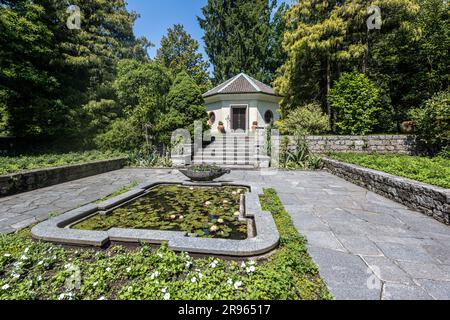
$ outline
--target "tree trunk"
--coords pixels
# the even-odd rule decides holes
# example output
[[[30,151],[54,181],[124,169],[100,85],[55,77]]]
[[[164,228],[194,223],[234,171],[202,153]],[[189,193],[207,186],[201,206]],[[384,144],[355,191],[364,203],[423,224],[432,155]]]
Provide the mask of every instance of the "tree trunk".
[[[326,78],[327,76],[326,83],[327,81],[326,88],[326,98],[327,112],[329,116],[329,119],[330,127],[333,131],[334,124],[333,117],[332,113],[331,106],[328,100],[328,96],[331,89],[331,64],[330,59],[331,58],[327,57],[327,67]]]
[[[367,29],[366,38],[366,48],[363,59],[363,69],[362,71],[366,76],[367,74],[369,62],[370,44],[369,41],[369,29]]]

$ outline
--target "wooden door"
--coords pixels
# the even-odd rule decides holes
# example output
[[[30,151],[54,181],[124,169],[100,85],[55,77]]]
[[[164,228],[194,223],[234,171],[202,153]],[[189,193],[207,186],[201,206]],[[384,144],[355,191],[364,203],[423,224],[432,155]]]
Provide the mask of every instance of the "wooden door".
[[[241,130],[246,131],[247,129],[246,113],[247,111],[245,107],[241,108],[232,108],[232,130]]]

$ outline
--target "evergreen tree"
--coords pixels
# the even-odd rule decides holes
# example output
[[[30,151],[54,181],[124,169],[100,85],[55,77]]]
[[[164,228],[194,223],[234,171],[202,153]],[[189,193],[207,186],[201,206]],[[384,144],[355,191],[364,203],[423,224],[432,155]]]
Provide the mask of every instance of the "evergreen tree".
[[[395,112],[394,120],[398,123],[406,119],[407,110],[423,100],[422,95],[427,91],[423,89],[423,81],[429,77],[424,70],[438,69],[439,84],[426,82],[435,87],[433,91],[443,87],[445,83],[444,60],[449,55],[444,48],[448,46],[448,23],[437,22],[436,17],[449,19],[443,9],[430,20],[422,18],[427,12],[425,4],[432,1],[437,5],[438,0],[380,0],[376,1],[360,0],[334,1],[317,0],[312,2],[308,1],[301,1],[290,9],[285,18],[288,25],[284,40],[284,47],[288,57],[275,83],[276,90],[285,96],[282,109],[284,116],[297,106],[316,100],[320,102],[329,115],[331,124],[336,121],[327,99],[333,83],[340,78],[342,72],[361,71],[377,84],[384,93],[379,96],[387,107],[392,102]],[[367,10],[372,5],[378,6],[381,10],[383,24],[380,30],[368,30],[366,23],[369,16]],[[439,50],[438,54],[427,53],[423,57],[420,43],[425,33],[432,33],[435,37],[433,48]],[[433,67],[425,65],[422,61],[432,61]],[[428,38],[422,43],[430,44]]]
[[[194,131],[194,122],[197,120],[202,120],[205,125],[207,121],[207,113],[202,96],[202,92],[199,87],[191,77],[184,71],[182,71],[177,75],[171,88],[167,96],[167,111],[164,116],[160,120],[158,124],[158,131],[166,133],[165,140],[170,142],[170,138],[173,131],[182,128],[189,129],[193,138]]]
[[[7,126],[11,134],[20,137],[48,139],[78,137],[97,124],[102,123],[112,114],[117,112],[114,108],[114,96],[111,88],[117,62],[124,57],[146,59],[146,46],[150,44],[145,39],[135,39],[132,28],[137,15],[127,11],[123,0],[76,0],[72,2],[81,8],[81,29],[70,30],[65,24],[69,16],[66,3],[56,0],[0,0],[0,102],[7,114]],[[95,117],[104,117],[101,121],[95,121]]]
[[[274,71],[268,70],[268,59],[270,52],[271,20],[271,14],[276,4],[276,1],[260,0],[236,0],[232,1],[216,0],[208,0],[206,6],[202,8],[203,17],[197,19],[205,33],[204,38],[207,53],[214,68],[214,79],[216,83],[224,81],[239,73],[244,72],[257,79],[265,82],[269,81]]]
[[[199,43],[186,32],[182,24],[177,24],[168,29],[168,34],[161,39],[161,47],[157,50],[156,61],[172,71],[173,75],[175,76],[181,72],[184,71],[194,80],[203,92],[206,92],[210,87],[209,72],[208,74],[209,63],[203,59],[203,55],[199,52]]]

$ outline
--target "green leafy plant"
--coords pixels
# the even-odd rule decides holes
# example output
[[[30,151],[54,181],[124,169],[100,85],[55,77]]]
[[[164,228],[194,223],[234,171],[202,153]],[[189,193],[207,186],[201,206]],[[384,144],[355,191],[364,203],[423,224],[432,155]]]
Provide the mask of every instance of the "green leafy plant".
[[[291,219],[274,190],[266,189],[261,199],[261,204],[264,210],[272,213],[280,234],[281,240],[279,248],[266,259],[258,261],[232,261],[214,257],[192,258],[188,253],[176,253],[163,246],[156,250],[144,245],[136,249],[127,249],[116,245],[104,251],[91,250],[84,248],[67,248],[49,243],[32,241],[28,229],[12,235],[0,235],[0,300],[14,299],[27,300],[95,300],[99,299],[144,300],[268,300],[315,300],[332,298],[320,276],[318,269],[308,254],[306,240],[297,231]],[[81,277],[80,287],[69,287],[66,282],[74,277],[74,271],[78,270]]]
[[[322,111],[321,106],[317,103],[312,103],[301,107],[299,107],[289,113],[289,115],[284,119],[277,122],[276,124],[279,129],[281,134],[294,135],[302,134],[307,135],[311,135],[322,134],[330,130],[329,123],[329,119],[327,115]]]
[[[159,167],[168,168],[172,167],[172,161],[168,155],[161,155],[155,151],[143,150],[145,151],[138,151],[129,153],[128,158],[128,162],[130,166],[138,167],[151,168]]]
[[[450,148],[450,91],[445,91],[437,94],[425,102],[422,108],[412,110],[410,114],[415,126],[420,143],[430,155],[437,155],[442,149],[445,155],[445,148]]]
[[[335,124],[337,133],[341,134],[364,135],[374,132],[376,128],[380,126],[380,118],[384,118],[383,113],[390,109],[390,106],[382,105],[382,93],[375,83],[368,79],[364,74],[354,72],[352,73],[345,73],[341,75],[340,79],[336,81],[328,96],[328,100],[331,107],[336,116],[337,120]]]
[[[64,166],[65,165],[79,164],[97,161],[118,158],[126,158],[126,154],[116,151],[100,151],[92,150],[92,151],[61,153],[34,154],[15,156],[0,156],[0,174],[16,173],[27,170],[31,170],[52,167]]]
[[[290,147],[291,143],[290,139],[285,136],[282,141],[282,144],[280,148],[280,166],[285,169],[294,170],[298,169],[303,170],[316,170],[322,168],[322,162],[321,158],[311,153],[308,146],[305,136],[301,135],[297,135],[294,139],[293,143],[294,147],[292,148]]]
[[[215,172],[220,171],[223,169],[219,167],[214,165],[200,164],[202,165],[194,165],[189,167],[189,169],[195,172]]]
[[[115,191],[111,194],[98,200],[97,203],[103,202],[113,198],[117,196],[121,195],[129,191],[138,186],[138,182],[137,181],[133,181],[131,184],[124,186],[121,188]]]
[[[445,188],[450,188],[450,159],[446,159],[442,157],[437,157],[433,158],[425,157],[402,155],[361,154],[357,153],[335,153],[328,155],[333,159],[358,165],[372,169],[386,172],[395,175],[404,177]]]
[[[175,185],[169,186],[160,186],[152,189],[145,195],[122,207],[116,209],[106,215],[97,214],[74,225],[73,229],[86,230],[106,231],[113,228],[140,229],[182,231],[202,237],[211,238],[229,238],[237,240],[247,239],[247,221],[241,221],[236,213],[240,212],[240,204],[241,194],[245,193],[247,189],[240,187],[219,187],[215,188],[199,187],[187,187]],[[117,195],[121,193],[130,189],[124,188],[115,193]]]

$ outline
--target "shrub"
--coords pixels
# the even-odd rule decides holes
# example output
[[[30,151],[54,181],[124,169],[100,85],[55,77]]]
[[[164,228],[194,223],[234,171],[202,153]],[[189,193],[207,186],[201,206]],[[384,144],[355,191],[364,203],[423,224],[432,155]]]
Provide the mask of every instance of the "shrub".
[[[370,81],[364,74],[355,72],[351,73],[343,73],[328,95],[328,100],[335,115],[337,120],[335,124],[337,133],[342,134],[361,135],[365,135],[373,132],[389,119],[389,115],[391,108],[383,98],[381,90],[377,88],[376,84]]]
[[[288,115],[285,119],[278,122],[277,126],[282,134],[290,134],[288,135],[303,134],[307,135],[314,134],[319,134],[324,133],[329,130],[329,119],[327,115],[323,113],[319,104],[317,103],[313,103],[297,108]]]
[[[124,152],[141,149],[144,145],[144,130],[139,128],[139,126],[131,119],[119,119],[114,121],[109,130],[106,132],[97,136],[95,139],[95,143],[98,148],[102,150],[119,150]]]
[[[437,94],[425,102],[422,108],[414,109],[410,112],[411,117],[415,123],[416,131],[420,143],[429,154],[435,155],[450,148],[450,91],[444,91]]]
[[[305,136],[301,135],[296,135],[293,142],[294,148],[290,147],[291,143],[290,139],[286,135],[281,142],[280,151],[280,160],[279,167],[290,170],[295,170],[299,169],[304,170],[317,170],[322,168],[322,162],[321,158],[311,153],[308,146]]]

